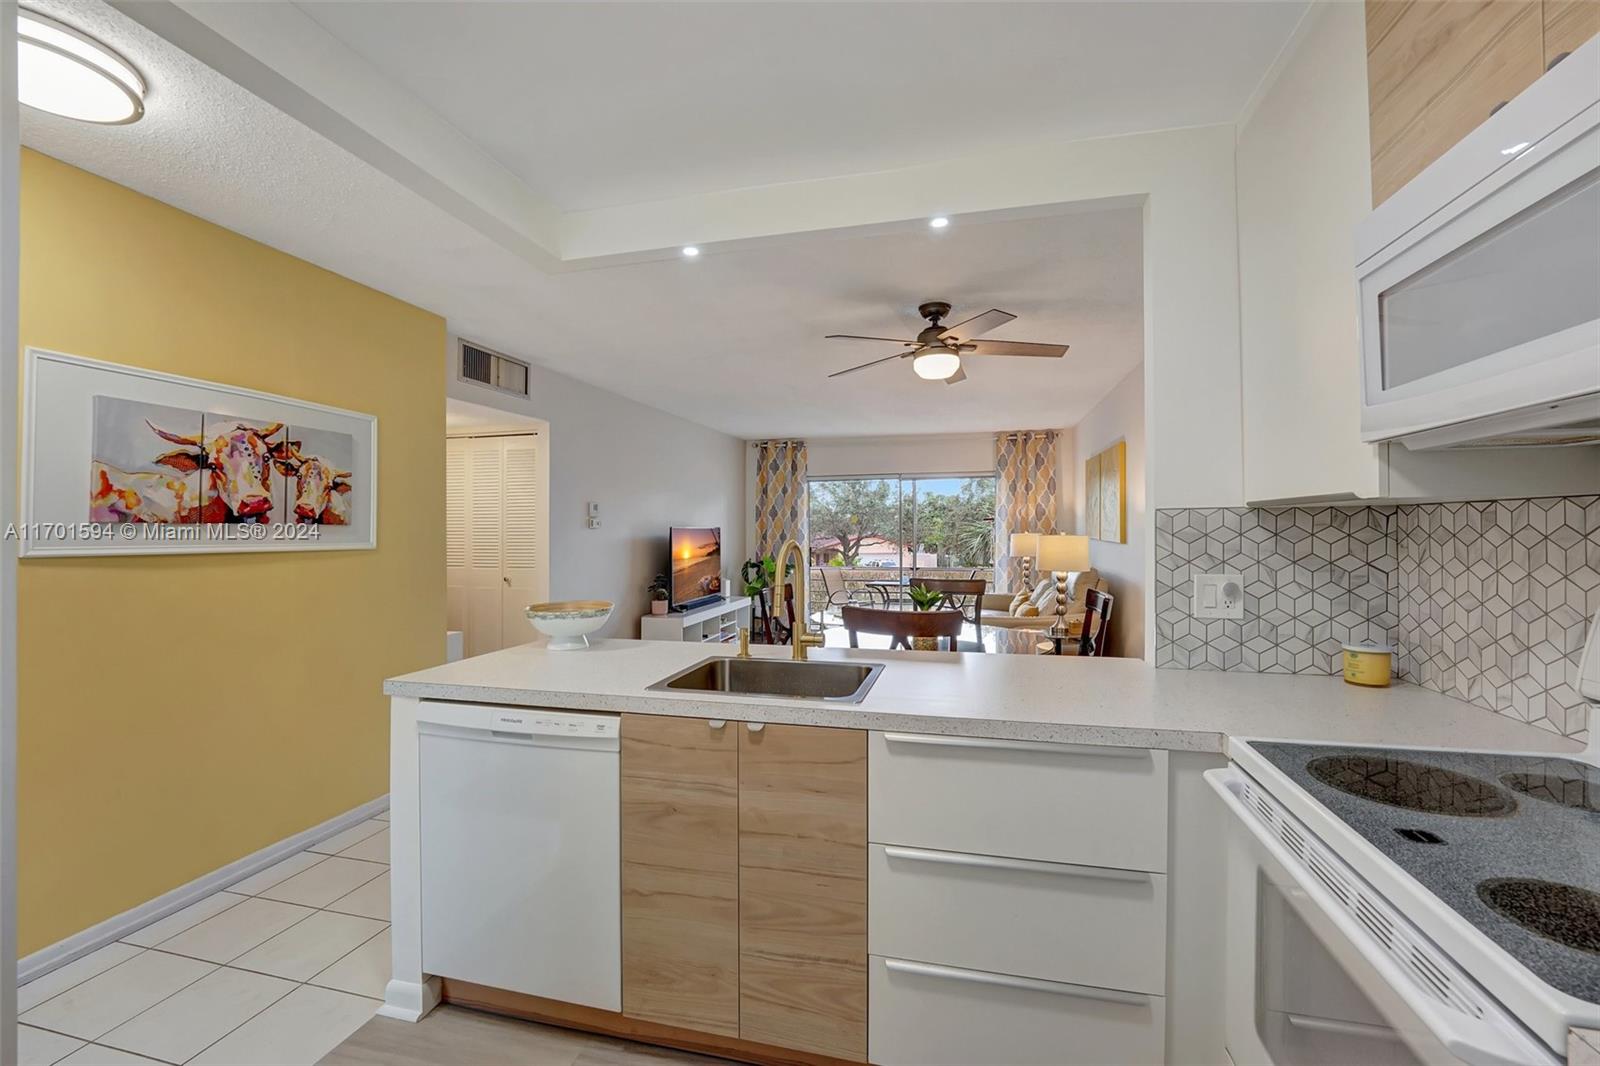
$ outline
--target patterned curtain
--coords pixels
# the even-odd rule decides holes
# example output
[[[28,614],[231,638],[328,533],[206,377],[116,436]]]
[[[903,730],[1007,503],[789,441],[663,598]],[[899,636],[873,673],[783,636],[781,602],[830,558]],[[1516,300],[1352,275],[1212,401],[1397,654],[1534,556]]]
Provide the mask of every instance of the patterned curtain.
[[[996,555],[996,590],[1005,591],[1021,587],[1022,563],[1009,555],[1010,534],[1015,533],[1056,533],[1056,434],[1053,430],[997,434],[995,551]]]
[[[806,499],[807,483],[807,448],[804,441],[790,440],[756,441],[756,533],[755,556],[761,558],[775,554],[785,540],[798,540],[809,560]]]

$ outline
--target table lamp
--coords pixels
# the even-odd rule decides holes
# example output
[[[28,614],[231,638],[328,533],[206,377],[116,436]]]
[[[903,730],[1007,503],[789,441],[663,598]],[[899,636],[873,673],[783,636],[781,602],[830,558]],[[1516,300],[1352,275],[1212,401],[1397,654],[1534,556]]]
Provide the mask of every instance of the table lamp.
[[[1059,534],[1039,534],[1038,539],[1038,564],[1042,573],[1054,573],[1056,585],[1056,600],[1055,604],[1056,622],[1054,632],[1063,635],[1067,632],[1066,612],[1068,596],[1066,582],[1068,572],[1082,572],[1090,567],[1088,536]]]
[[[1022,562],[1022,583],[1024,592],[1032,593],[1032,583],[1030,579],[1031,564],[1034,557],[1038,555],[1040,534],[1036,533],[1011,533],[1009,543],[1009,555],[1014,558],[1020,558]]]

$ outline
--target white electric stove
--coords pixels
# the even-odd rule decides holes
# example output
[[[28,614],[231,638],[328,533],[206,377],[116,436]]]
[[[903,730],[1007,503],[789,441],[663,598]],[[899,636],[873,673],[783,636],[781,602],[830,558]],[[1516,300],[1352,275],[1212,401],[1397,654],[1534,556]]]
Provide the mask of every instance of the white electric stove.
[[[1577,757],[1307,744],[1269,740],[1231,740],[1231,766],[1205,775],[1229,809],[1226,1039],[1236,1066],[1430,1063],[1529,1064],[1563,1062],[1568,1027],[1600,1025],[1600,745]],[[1596,619],[1580,673],[1580,691],[1596,705],[1590,736],[1600,735],[1600,625]]]

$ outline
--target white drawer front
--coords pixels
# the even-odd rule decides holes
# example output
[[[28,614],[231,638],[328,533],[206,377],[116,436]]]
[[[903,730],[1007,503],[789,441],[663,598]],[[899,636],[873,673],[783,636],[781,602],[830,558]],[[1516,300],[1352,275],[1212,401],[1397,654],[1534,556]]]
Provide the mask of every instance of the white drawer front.
[[[873,956],[869,959],[869,1060],[878,1066],[965,1066],[978,1063],[994,1066],[1105,1066],[1109,1064],[1160,1064],[1164,1057],[1165,1002],[1162,998]]]
[[[869,740],[869,840],[879,843],[1164,873],[1167,859],[1167,752],[1143,749],[1040,743],[872,731]]]
[[[869,950],[871,954],[1160,995],[1165,991],[1166,875],[890,846],[869,847]]]

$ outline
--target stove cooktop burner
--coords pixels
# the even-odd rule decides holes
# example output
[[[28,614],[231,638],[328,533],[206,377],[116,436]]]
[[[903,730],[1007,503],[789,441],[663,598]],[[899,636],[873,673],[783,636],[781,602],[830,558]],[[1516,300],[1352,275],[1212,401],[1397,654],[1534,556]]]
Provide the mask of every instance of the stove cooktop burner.
[[[1543,880],[1519,878],[1497,878],[1480,882],[1477,887],[1478,897],[1499,915],[1540,936],[1577,950],[1600,955],[1600,894],[1578,887]]]
[[[1516,801],[1512,796],[1489,782],[1438,766],[1385,756],[1361,754],[1320,756],[1306,763],[1305,770],[1322,783],[1348,794],[1387,805],[1418,812],[1467,817],[1494,817],[1507,815],[1516,811]]]
[[[1600,814],[1600,784],[1585,779],[1552,772],[1520,772],[1503,774],[1498,779],[1512,790],[1540,800],[1583,811]]]

